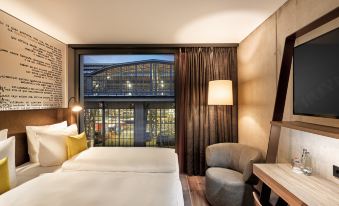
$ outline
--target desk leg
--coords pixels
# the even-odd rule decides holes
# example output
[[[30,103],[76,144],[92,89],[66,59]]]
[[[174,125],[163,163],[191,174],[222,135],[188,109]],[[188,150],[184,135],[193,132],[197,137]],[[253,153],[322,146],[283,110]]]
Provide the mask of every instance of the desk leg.
[[[260,201],[263,206],[269,206],[271,205],[269,201],[270,199],[271,189],[264,183],[263,183],[260,196]]]
[[[260,197],[260,201],[263,206],[271,206],[270,200],[271,190],[267,185],[263,183]],[[286,206],[288,205],[287,202],[285,202],[280,196],[277,201],[276,206]]]
[[[276,204],[276,206],[287,206],[288,205],[287,202],[285,202],[280,196]]]

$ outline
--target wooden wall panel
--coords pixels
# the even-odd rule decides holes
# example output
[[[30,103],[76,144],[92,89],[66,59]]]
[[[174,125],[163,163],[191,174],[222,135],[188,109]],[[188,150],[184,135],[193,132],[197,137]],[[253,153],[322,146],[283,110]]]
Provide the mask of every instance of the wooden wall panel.
[[[17,166],[29,161],[28,151],[26,130],[26,126],[36,126],[52,124],[71,119],[69,114],[68,109],[47,109],[43,110],[36,110],[14,111],[0,111],[0,130],[4,129],[8,129],[8,136],[16,136],[16,164]]]

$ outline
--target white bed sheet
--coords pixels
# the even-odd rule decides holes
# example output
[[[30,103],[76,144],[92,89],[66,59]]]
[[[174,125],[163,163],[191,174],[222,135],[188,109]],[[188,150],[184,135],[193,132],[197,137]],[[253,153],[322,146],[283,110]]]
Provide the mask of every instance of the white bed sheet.
[[[21,206],[33,205],[36,206],[72,206],[76,205],[87,206],[132,206],[136,205],[141,206],[184,206],[181,184],[174,173],[146,173],[124,172],[85,172],[71,171],[69,172],[62,172],[46,174],[27,182],[0,196],[0,205]]]
[[[176,173],[179,178],[179,172],[178,159],[177,155],[173,149],[164,148],[128,147],[93,147],[86,150],[62,164],[62,171],[90,171],[113,172],[130,172],[153,173]]]
[[[59,166],[47,167],[43,167],[38,163],[37,163],[28,162],[24,164],[17,167],[16,166],[17,185],[17,186],[22,184],[41,175],[42,174],[47,173],[51,173],[61,171],[61,165]]]

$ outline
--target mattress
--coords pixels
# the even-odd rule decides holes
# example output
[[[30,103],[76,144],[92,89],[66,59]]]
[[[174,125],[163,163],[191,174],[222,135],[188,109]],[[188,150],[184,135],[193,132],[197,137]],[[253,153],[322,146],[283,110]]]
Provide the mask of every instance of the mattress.
[[[62,164],[62,171],[90,171],[113,172],[128,172],[151,173],[176,173],[179,178],[178,157],[174,150],[175,149],[161,148],[157,148],[135,147],[131,148],[127,147],[93,147],[86,150]]]
[[[42,174],[47,173],[51,173],[59,171],[61,171],[61,166],[45,167],[40,166],[40,165],[41,164],[37,163],[28,162],[24,164],[19,166],[16,168],[17,182],[17,186],[22,184],[28,181],[37,177]]]
[[[71,206],[76,205],[87,206],[91,206],[95,205],[100,206],[130,206],[134,205],[143,206],[184,206],[181,184],[179,180],[175,177],[173,173],[150,173],[118,172],[114,173],[108,172],[88,172],[71,171],[67,172],[61,172],[44,174],[9,191],[0,196],[0,205],[23,206],[31,205],[38,206]]]

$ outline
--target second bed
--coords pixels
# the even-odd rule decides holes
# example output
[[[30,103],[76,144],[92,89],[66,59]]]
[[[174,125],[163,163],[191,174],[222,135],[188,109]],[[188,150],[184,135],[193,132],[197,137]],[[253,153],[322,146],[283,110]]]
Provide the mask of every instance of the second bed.
[[[0,196],[0,205],[22,206],[27,205],[40,205],[61,206],[81,205],[88,206],[93,205],[104,206],[108,205],[127,206],[131,205],[150,206],[156,206],[160,205],[169,206],[184,206],[181,182],[179,176],[179,171],[177,155],[173,149],[136,147],[131,148],[113,147],[92,147],[80,153],[64,163],[58,172],[45,174],[23,184]]]

